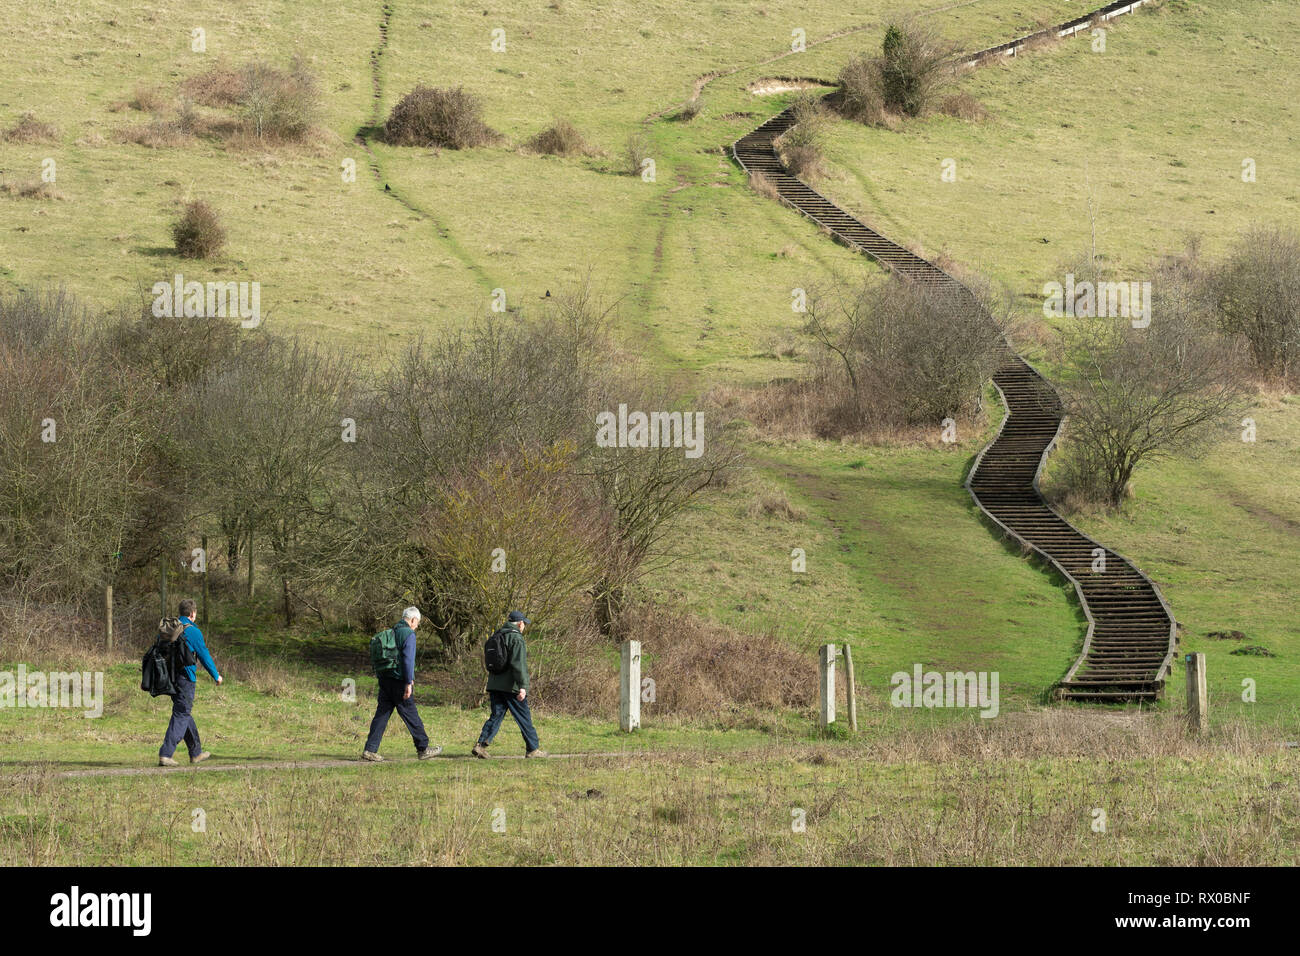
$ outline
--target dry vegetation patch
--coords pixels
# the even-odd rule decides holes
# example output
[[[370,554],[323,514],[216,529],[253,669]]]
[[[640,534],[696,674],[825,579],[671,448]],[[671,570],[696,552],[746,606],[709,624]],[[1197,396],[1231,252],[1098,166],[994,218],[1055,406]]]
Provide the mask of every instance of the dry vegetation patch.
[[[28,111],[23,113],[17,122],[6,130],[0,131],[0,140],[13,143],[34,144],[52,143],[57,141],[58,131],[55,126],[39,119],[33,112]]]
[[[417,83],[415,88],[404,96],[393,108],[383,127],[383,140],[390,145],[436,147],[454,149],[465,149],[495,144],[503,138],[484,122],[482,100],[462,87],[432,87]]]
[[[44,200],[66,200],[67,196],[57,189],[51,184],[42,180],[30,180],[21,182],[0,182],[0,193],[13,198]]]
[[[566,119],[557,119],[553,124],[535,135],[526,142],[525,149],[535,153],[567,157],[595,155],[596,151],[589,145],[576,127]]]

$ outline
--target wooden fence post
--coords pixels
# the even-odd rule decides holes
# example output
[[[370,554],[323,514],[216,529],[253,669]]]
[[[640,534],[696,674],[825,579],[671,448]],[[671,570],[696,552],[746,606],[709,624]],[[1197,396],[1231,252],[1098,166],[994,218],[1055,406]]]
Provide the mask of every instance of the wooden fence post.
[[[832,644],[821,645],[819,657],[820,671],[821,728],[827,728],[835,721],[835,699],[836,695],[835,668],[836,646]]]
[[[641,645],[639,641],[627,640],[621,646],[620,705],[620,728],[625,732],[630,732],[640,727]]]
[[[209,614],[208,608],[209,602],[208,554],[207,535],[202,535],[201,540],[201,547],[203,563],[202,598],[201,621],[201,627],[205,634],[208,628]]]
[[[846,644],[842,646],[845,665],[848,700],[848,710],[850,729],[856,733],[858,728],[857,723],[855,678],[853,661],[850,646]]]
[[[1208,704],[1205,655],[1201,653],[1190,653],[1186,655],[1187,689],[1187,715],[1189,728],[1193,733],[1202,734],[1208,731]]]
[[[105,591],[105,629],[106,649],[111,651],[113,647],[113,590],[111,585],[107,585]]]

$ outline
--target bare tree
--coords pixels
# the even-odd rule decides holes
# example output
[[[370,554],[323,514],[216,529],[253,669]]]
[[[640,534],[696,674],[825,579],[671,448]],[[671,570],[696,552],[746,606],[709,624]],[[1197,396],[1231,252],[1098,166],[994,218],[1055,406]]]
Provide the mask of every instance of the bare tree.
[[[1064,332],[1065,369],[1058,385],[1069,421],[1063,450],[1073,481],[1086,486],[1074,490],[1094,494],[1113,508],[1122,502],[1136,468],[1143,463],[1182,453],[1205,442],[1240,409],[1243,399],[1241,349],[1217,331],[1203,307],[1186,260],[1174,259],[1162,265],[1155,278],[1150,326],[1138,329],[1130,318],[1082,318]]]

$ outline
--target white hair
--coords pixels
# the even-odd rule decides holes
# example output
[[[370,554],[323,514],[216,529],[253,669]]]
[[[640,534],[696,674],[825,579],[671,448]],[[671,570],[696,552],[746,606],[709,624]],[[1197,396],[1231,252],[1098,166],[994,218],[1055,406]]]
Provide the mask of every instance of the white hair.
[[[418,622],[422,616],[418,608],[412,606],[405,609],[402,614],[403,620],[410,622]]]

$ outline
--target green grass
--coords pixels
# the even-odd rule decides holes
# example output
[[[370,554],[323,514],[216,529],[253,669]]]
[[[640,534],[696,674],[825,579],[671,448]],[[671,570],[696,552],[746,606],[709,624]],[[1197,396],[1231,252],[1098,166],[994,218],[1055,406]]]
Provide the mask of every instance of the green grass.
[[[197,712],[215,766],[239,767],[227,772],[152,771],[141,775],[60,779],[57,770],[148,766],[165,722],[165,708],[132,688],[132,665],[110,668],[109,707],[97,721],[58,711],[0,710],[7,747],[0,764],[0,865],[487,864],[1181,864],[1295,865],[1300,810],[1295,757],[1271,731],[1244,738],[1238,725],[1218,723],[1209,741],[1188,741],[1175,720],[1111,721],[1096,713],[1037,712],[995,721],[908,727],[868,708],[860,737],[817,743],[807,736],[719,732],[680,727],[623,735],[606,724],[541,717],[542,740],[553,750],[616,751],[620,756],[536,761],[475,761],[462,756],[480,715],[441,707],[424,707],[426,726],[463,758],[415,762],[404,730],[396,728],[384,745],[389,764],[291,770],[257,766],[274,760],[354,757],[372,701],[363,684],[357,705],[339,702],[328,683],[281,697],[237,685],[201,686]],[[1098,808],[1106,812],[1106,832],[1092,829]],[[509,753],[509,726],[495,750]]]
[[[1295,865],[1295,791],[1279,792],[1295,769],[1293,757],[1254,761],[1137,760],[1116,768],[1100,760],[1020,761],[981,767],[817,761],[813,750],[751,753],[743,767],[697,757],[601,760],[579,765],[410,765],[297,773],[293,775],[213,774],[107,781],[28,781],[23,791],[0,802],[5,865],[69,863],[80,865],[371,865],[375,864],[576,865],[878,864],[1201,865]],[[1108,833],[1092,832],[1093,809],[1107,809]],[[1175,826],[1194,836],[1174,842],[1167,835]],[[204,832],[193,830],[196,809],[203,811]],[[791,824],[801,812],[806,829],[797,833]]]
[[[789,488],[793,500],[808,512],[804,522],[748,517],[744,492],[717,508],[702,509],[685,525],[674,546],[682,558],[655,580],[664,595],[751,630],[771,628],[812,650],[822,642],[852,643],[858,680],[868,695],[887,696],[890,676],[920,663],[928,670],[999,671],[1003,706],[1017,709],[1038,700],[1064,673],[1080,649],[1085,626],[1063,586],[993,537],[961,484],[971,458],[988,436],[976,435],[943,450],[839,447],[811,441],[764,446],[759,453],[764,475]],[[805,549],[807,572],[791,571],[791,550]]]

